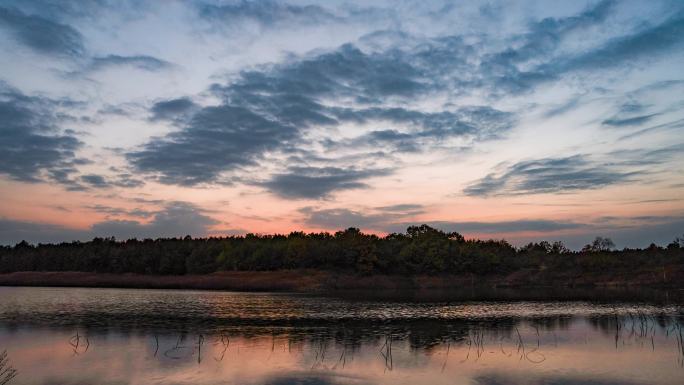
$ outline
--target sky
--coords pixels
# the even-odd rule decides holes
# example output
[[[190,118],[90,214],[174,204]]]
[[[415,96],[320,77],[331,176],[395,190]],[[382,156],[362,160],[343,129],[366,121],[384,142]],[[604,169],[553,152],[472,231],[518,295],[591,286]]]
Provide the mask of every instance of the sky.
[[[667,244],[684,231],[684,1],[214,1],[2,0],[0,10],[0,244],[87,240],[99,235],[130,238],[286,233],[293,231],[334,231],[350,227],[381,235],[424,223],[471,238],[504,238],[517,245],[540,240],[560,240],[577,249],[597,236],[611,237],[618,247],[646,247],[652,242]]]

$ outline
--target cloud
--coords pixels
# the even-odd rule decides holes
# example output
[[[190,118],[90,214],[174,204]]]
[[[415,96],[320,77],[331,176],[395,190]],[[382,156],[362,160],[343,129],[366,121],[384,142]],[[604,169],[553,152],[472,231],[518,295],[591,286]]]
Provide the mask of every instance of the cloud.
[[[544,58],[555,51],[567,36],[572,33],[602,23],[611,15],[611,11],[614,7],[616,1],[601,1],[588,8],[579,14],[560,18],[549,17],[538,21],[530,22],[527,31],[512,36],[512,45],[499,52],[489,55],[486,59],[485,66],[492,69],[496,67],[512,74],[520,74],[516,65],[535,59]]]
[[[188,235],[205,235],[209,233],[210,227],[220,223],[214,219],[206,215],[202,210],[195,206],[184,202],[174,202],[166,205],[164,209],[157,212],[149,223],[142,223],[137,221],[125,220],[111,220],[97,223],[92,226],[91,233],[102,236],[114,236],[119,239],[126,239],[135,237],[140,238],[177,237]]]
[[[200,4],[198,7],[200,17],[211,22],[220,27],[231,27],[237,24],[242,24],[246,21],[256,22],[263,27],[273,27],[277,25],[308,24],[315,24],[324,21],[335,19],[335,16],[328,11],[316,5],[295,5],[267,0],[263,1],[248,1],[244,0],[231,4],[218,5],[210,4]]]
[[[367,230],[386,232],[404,232],[407,227],[423,223],[448,231],[455,231],[463,233],[481,233],[488,234],[534,232],[555,232],[563,230],[586,228],[586,224],[569,221],[559,221],[536,219],[527,219],[491,222],[469,221],[460,222],[456,221],[431,221],[408,219],[423,213],[421,206],[408,204],[387,207],[369,208],[359,211],[342,208],[330,209],[318,209],[310,207],[303,208],[299,211],[305,215],[304,221],[307,225],[332,230],[336,230],[351,227],[356,227]]]
[[[33,0],[29,1],[21,0],[4,0],[4,3],[9,4],[13,7],[21,10],[25,13],[38,15],[50,19],[85,19],[96,20],[103,15],[104,11],[113,11],[123,13],[131,13],[134,6],[136,10],[145,9],[145,4],[138,2],[127,2],[103,0],[93,0],[84,2],[80,0]]]
[[[386,207],[366,208],[361,211],[342,208],[328,209],[319,209],[311,207],[300,208],[300,213],[305,215],[304,221],[308,225],[333,230],[351,227],[357,227],[369,230],[387,232],[403,232],[407,227],[421,223],[425,223],[431,226],[449,231],[455,231],[467,233],[510,233],[534,231],[539,232],[551,232],[584,227],[587,225],[568,221],[557,221],[536,219],[532,220],[521,220],[490,222],[468,221],[464,222],[452,221],[426,221],[416,220],[406,221],[407,218],[423,213],[421,205],[406,204]]]
[[[631,139],[636,137],[641,136],[657,131],[661,131],[676,130],[684,127],[684,119],[678,119],[666,123],[660,124],[642,129],[623,136],[617,139],[620,140],[624,140]]]
[[[354,227],[367,231],[374,231],[386,233],[403,233],[409,226],[424,224],[449,232],[455,231],[464,234],[485,234],[494,238],[504,238],[516,245],[521,245],[542,240],[559,240],[565,242],[568,247],[578,250],[598,236],[612,237],[618,247],[646,247],[651,243],[666,245],[676,237],[683,236],[684,217],[680,215],[664,216],[618,217],[605,217],[582,221],[578,220],[521,219],[500,221],[460,221],[416,219],[417,215],[424,216],[420,206],[408,204],[391,206],[388,211],[385,207],[367,208],[355,210],[344,208],[329,209],[312,207],[306,207],[299,210],[306,225],[331,231]]]
[[[299,199],[317,199],[324,198],[335,192],[343,190],[368,188],[369,186],[362,181],[369,178],[389,175],[392,170],[382,169],[344,169],[333,167],[313,168],[315,167],[294,167],[289,169],[287,173],[273,175],[268,181],[260,184],[281,197]]]
[[[377,207],[374,209],[385,212],[395,213],[399,212],[400,213],[404,212],[415,213],[422,213],[424,208],[423,205],[417,204],[398,204],[394,205]]]
[[[237,94],[247,94],[252,96],[247,102],[263,104],[269,101],[256,97],[261,93],[266,93],[271,96],[293,95],[309,98],[324,96],[355,97],[362,101],[370,101],[381,96],[389,96],[414,95],[421,91],[427,90],[425,82],[429,81],[416,61],[412,60],[412,55],[396,50],[366,53],[352,44],[345,44],[334,51],[260,70],[243,72],[240,81],[228,87],[220,87],[216,89],[228,97]],[[299,99],[299,103],[306,103],[310,100]]]
[[[87,206],[87,208],[96,212],[116,216],[130,216],[143,218],[147,218],[153,216],[155,212],[138,208],[134,209],[125,209],[117,207],[114,207],[98,204],[90,206]]]
[[[300,210],[307,225],[330,230],[339,230],[350,227],[382,232],[403,232],[409,226],[423,223],[447,231],[490,234],[495,238],[499,234],[508,234],[507,239],[518,245],[540,240],[540,236],[516,235],[528,232],[547,233],[547,240],[561,240],[571,248],[578,249],[598,235],[610,237],[618,247],[646,247],[651,243],[665,245],[678,236],[683,236],[684,216],[607,217],[588,222],[562,221],[528,219],[492,222],[468,221],[440,221],[406,220],[414,215],[412,205],[407,209],[384,213],[381,208],[368,208],[361,211],[346,209],[318,209],[310,206]],[[114,236],[118,239],[138,238],[175,237],[187,235],[200,236],[224,231],[212,231],[211,228],[219,223],[196,206],[182,202],[171,202],[159,211],[146,211],[136,214],[137,209],[129,211],[105,206],[92,206],[93,210],[113,215],[152,217],[151,221],[146,223],[128,220],[108,220],[94,224],[90,229],[81,230],[50,224],[21,221],[0,218],[0,244],[15,244],[23,239],[31,243],[55,243],[74,240],[88,240],[94,237]]]
[[[108,186],[108,184],[102,176],[93,174],[89,174],[87,175],[82,175],[80,178],[83,182],[93,187],[99,187],[99,188]]]
[[[498,174],[491,173],[462,190],[467,195],[485,197],[500,195],[508,195],[554,193],[601,188],[610,185],[631,181],[638,172],[624,172],[608,166],[591,162],[585,156],[577,155],[571,157],[559,158],[549,158],[517,162]]]
[[[331,230],[336,230],[354,227],[369,230],[377,230],[385,225],[388,219],[392,217],[385,214],[375,214],[363,213],[356,211],[342,208],[330,209],[317,209],[308,207],[300,210],[305,216],[304,222],[310,226]]]
[[[188,116],[191,112],[199,107],[190,98],[185,97],[181,98],[171,99],[157,102],[152,106],[151,111],[152,115],[151,120],[155,121],[160,120],[179,120]]]
[[[403,133],[392,130],[372,131],[358,138],[373,142],[398,143],[408,146],[411,142],[415,143],[422,139],[431,139],[438,140],[451,137],[472,136],[482,139],[490,139],[500,135],[513,127],[515,123],[515,116],[511,113],[484,106],[463,106],[456,109],[438,112],[424,112],[397,107],[389,108],[349,109],[338,109],[335,113],[335,117],[340,120],[361,123],[372,121],[386,122],[403,125],[407,125],[416,129],[408,133]]]
[[[599,161],[585,155],[578,155],[562,158],[547,158],[521,161],[505,167],[499,172],[489,174],[471,184],[463,190],[465,195],[472,196],[487,197],[505,195],[516,195],[554,193],[596,189],[612,185],[634,182],[647,175],[652,175],[659,171],[654,166],[663,164],[681,159],[683,144],[675,144],[667,147],[651,149],[617,150],[605,154],[611,161]],[[648,173],[643,170],[644,166],[649,168]]]
[[[540,219],[530,220],[523,219],[519,220],[490,222],[472,221],[461,222],[439,221],[427,222],[432,226],[449,231],[455,231],[463,233],[482,233],[489,234],[506,233],[529,232],[554,232],[562,230],[576,229],[585,227],[587,225],[570,221],[566,221],[544,220]]]
[[[224,171],[243,166],[250,165],[265,151],[272,150],[295,138],[297,130],[294,126],[269,119],[242,107],[224,105],[204,108],[194,115],[184,129],[161,138],[155,138],[144,145],[142,149],[128,153],[127,158],[136,169],[144,173],[156,174],[161,183],[191,186],[203,183],[215,182]]]
[[[69,57],[81,56],[84,50],[83,43],[83,38],[80,32],[68,25],[58,23],[40,16],[31,15],[27,15],[16,9],[0,7],[0,27],[4,27],[15,39],[37,52],[45,54]]]
[[[680,8],[674,15],[661,23],[654,26],[645,27],[629,35],[617,37],[590,51],[573,56],[553,64],[544,67],[558,73],[582,70],[594,70],[600,68],[607,68],[645,58],[652,58],[657,55],[670,52],[673,47],[684,45],[684,12]]]
[[[151,109],[152,119],[170,119],[181,126],[181,130],[151,140],[138,149],[128,153],[126,157],[137,171],[156,176],[161,183],[190,186],[200,184],[223,183],[227,175],[263,160],[265,155],[276,157],[294,148],[305,149],[318,139],[308,135],[312,129],[336,129],[347,123],[385,122],[408,131],[403,133],[397,129],[375,130],[353,142],[322,139],[330,146],[356,148],[362,140],[369,146],[391,145],[397,150],[411,152],[442,143],[444,138],[461,137],[482,140],[497,137],[515,125],[515,115],[486,106],[461,106],[434,112],[426,112],[400,107],[381,106],[389,100],[399,99],[408,104],[415,98],[444,90],[442,82],[430,76],[430,71],[441,71],[453,61],[451,42],[438,42],[414,52],[405,52],[395,49],[379,52],[365,52],[350,43],[330,52],[314,54],[275,65],[244,71],[227,84],[214,84],[209,91],[222,100],[220,105],[200,108],[184,97],[156,103]],[[445,50],[444,54],[434,55],[434,50]]]
[[[123,66],[152,72],[173,68],[173,64],[163,60],[147,55],[124,56],[118,55],[109,55],[107,56],[93,58],[86,70],[88,71],[96,71]]]
[[[482,57],[479,65],[477,77],[480,84],[469,84],[474,87],[485,86],[494,94],[526,92],[543,83],[557,79],[560,71],[553,71],[549,68],[558,60],[553,55],[568,35],[604,22],[610,15],[615,3],[614,1],[602,1],[576,15],[560,18],[547,18],[530,23],[526,32],[512,35],[510,45],[502,50],[487,54]]]
[[[367,230],[386,232],[403,232],[409,225],[407,219],[415,216],[424,213],[424,206],[417,204],[398,204],[394,205],[375,207],[366,207],[361,210],[355,210],[344,208],[338,208],[328,209],[312,207],[304,207],[298,211],[304,215],[304,223],[309,226],[317,227],[330,230],[337,230],[351,227],[355,227]]]
[[[347,145],[364,146],[376,148],[385,148],[390,146],[402,152],[417,152],[421,150],[421,147],[417,141],[417,137],[409,133],[405,133],[392,129],[385,130],[381,130],[371,131],[349,141],[350,143],[330,142],[331,147],[340,147],[340,145],[347,146]]]
[[[618,118],[616,117],[609,119],[604,120],[601,124],[615,127],[634,126],[642,125],[642,124],[647,122],[651,120],[655,116],[660,114],[651,114],[649,115],[645,115],[626,118]]]
[[[57,243],[66,241],[87,239],[85,232],[77,229],[73,229],[57,225],[13,220],[0,218],[0,244],[7,245],[13,245],[23,240],[32,243]]]
[[[566,36],[583,30],[592,25],[600,25],[610,16],[616,2],[606,1],[599,3],[578,15],[560,19],[545,19],[531,24],[528,32],[512,36],[513,44],[506,49],[482,56],[476,77],[479,82],[470,82],[469,87],[480,87],[485,86],[495,95],[503,95],[530,91],[540,85],[560,79],[562,75],[582,71],[594,72],[607,68],[621,67],[628,68],[644,61],[651,61],[664,55],[671,54],[673,49],[684,45],[684,12],[681,7],[674,7],[670,17],[658,24],[642,23],[634,32],[603,41],[599,38],[586,39],[590,42],[595,41],[592,47],[581,49],[558,50]]]
[[[68,174],[75,172],[74,166],[88,162],[75,157],[75,153],[82,145],[81,141],[70,131],[60,132],[58,125],[64,117],[58,111],[61,104],[70,104],[68,100],[55,100],[44,98],[27,96],[1,82],[0,83],[0,173],[8,175],[11,179],[28,182],[36,182],[48,178],[60,182],[68,179]]]
[[[113,236],[117,239],[171,237],[181,237],[186,235],[199,236],[204,236],[210,233],[210,228],[220,223],[209,216],[201,209],[191,204],[184,202],[169,202],[161,210],[139,216],[152,215],[152,220],[146,223],[130,220],[107,220],[93,224],[90,229],[74,229],[58,225],[5,219],[0,218],[0,244],[15,244],[22,240],[32,243],[56,243],[75,240],[88,240],[94,237],[108,237]],[[102,206],[95,210],[102,212],[106,209],[110,213],[115,213],[113,209]],[[125,213],[131,216],[131,211]]]
[[[589,243],[597,236],[609,237],[614,241],[618,248],[642,248],[647,247],[652,243],[665,246],[677,237],[683,236],[684,222],[684,216],[680,213],[676,215],[668,216],[616,217],[605,217],[584,223],[582,227],[552,234],[553,240],[563,241],[568,247],[577,250]],[[539,241],[539,236],[526,236],[512,235],[505,238],[517,245]]]
[[[132,176],[131,174],[122,173],[120,174],[106,177],[102,175],[92,174],[81,175],[79,179],[81,182],[90,187],[97,188],[109,188],[113,187],[130,188],[134,188],[143,186],[144,182]]]
[[[145,183],[141,180],[128,173],[119,173],[109,181],[110,185],[117,187],[126,188],[134,188],[143,186]]]
[[[516,122],[515,114],[487,107],[477,106],[470,106],[436,113],[429,113],[401,108],[377,108],[345,111],[338,114],[338,119],[364,123],[372,121],[408,127],[407,131],[402,132],[395,129],[373,130],[351,139],[336,141],[330,141],[326,144],[330,149],[339,148],[359,148],[363,147],[392,149],[396,152],[418,152],[443,145],[448,138],[468,138],[473,141],[489,140],[497,138],[512,128]]]

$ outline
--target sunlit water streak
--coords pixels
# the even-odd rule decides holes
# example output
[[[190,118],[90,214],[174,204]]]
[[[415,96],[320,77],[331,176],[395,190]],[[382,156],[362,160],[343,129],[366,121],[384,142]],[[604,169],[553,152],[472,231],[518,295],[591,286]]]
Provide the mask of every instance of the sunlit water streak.
[[[449,301],[429,303],[391,302],[277,294],[101,289],[0,288],[0,352],[6,348],[10,364],[18,373],[12,384],[367,384],[681,384],[684,377],[683,316],[680,304],[585,302],[503,302]]]

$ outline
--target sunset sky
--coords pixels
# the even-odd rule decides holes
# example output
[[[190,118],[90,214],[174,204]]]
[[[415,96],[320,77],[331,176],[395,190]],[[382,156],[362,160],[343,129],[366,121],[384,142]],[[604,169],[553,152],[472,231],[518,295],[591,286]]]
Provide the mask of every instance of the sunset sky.
[[[328,1],[317,3],[301,1],[2,1],[0,10],[0,244],[86,240],[102,235],[119,239],[190,235],[194,236],[336,230],[352,226],[378,234],[404,231],[408,225],[425,223],[470,237],[505,238],[517,245],[533,240],[562,240],[575,249],[599,236],[610,236],[618,247],[644,247],[653,242],[665,244],[684,233],[684,1]]]

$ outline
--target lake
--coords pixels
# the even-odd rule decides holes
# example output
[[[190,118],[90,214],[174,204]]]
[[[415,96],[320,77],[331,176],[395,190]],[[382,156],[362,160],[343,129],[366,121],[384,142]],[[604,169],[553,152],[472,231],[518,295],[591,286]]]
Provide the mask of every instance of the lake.
[[[7,351],[3,365],[17,374],[7,384],[236,384],[311,385],[340,384],[563,384],[613,385],[618,384],[684,384],[683,303],[664,294],[660,300],[622,299],[537,301],[496,299],[440,298],[427,302],[359,295],[350,298],[290,294],[114,289],[0,287],[0,352]]]

